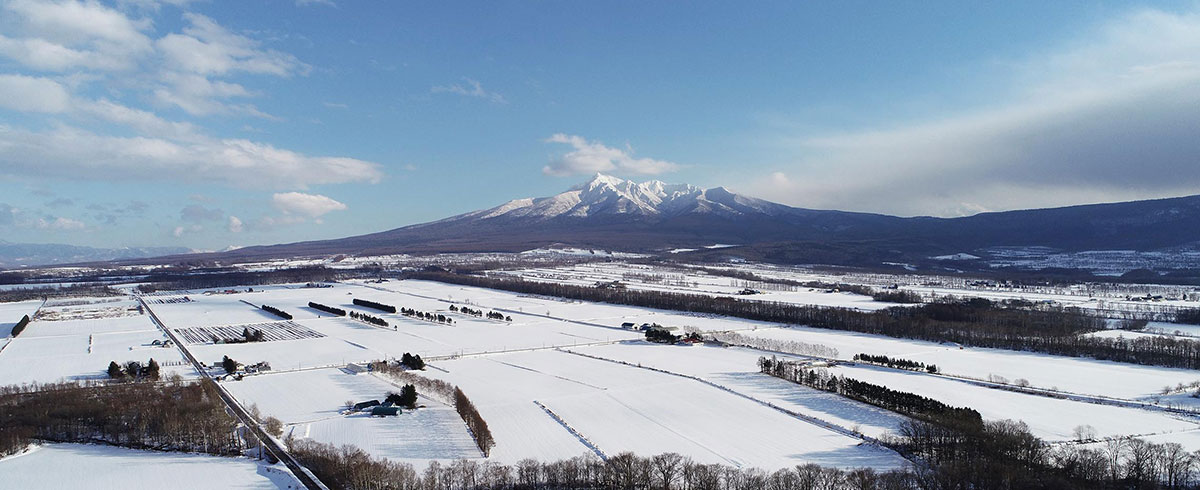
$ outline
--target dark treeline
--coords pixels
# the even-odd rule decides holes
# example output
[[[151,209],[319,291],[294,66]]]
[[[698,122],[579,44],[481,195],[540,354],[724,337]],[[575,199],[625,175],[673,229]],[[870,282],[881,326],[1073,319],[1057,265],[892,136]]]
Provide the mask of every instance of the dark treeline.
[[[466,424],[468,429],[474,438],[478,447],[485,457],[489,455],[491,448],[495,446],[495,442],[488,426],[473,404],[466,396],[462,390],[456,387],[454,391],[454,405],[457,412]]]
[[[911,291],[895,289],[874,292],[871,296],[875,301],[896,303],[909,304],[918,304],[923,302],[920,295]]]
[[[1177,311],[1175,322],[1196,325],[1200,325],[1200,308],[1191,308],[1187,309],[1181,309]]]
[[[123,293],[107,285],[97,284],[78,284],[69,286],[51,287],[40,287],[18,288],[0,291],[0,302],[9,302],[33,300],[42,300],[50,298],[69,297],[100,297],[121,296]]]
[[[292,315],[282,310],[275,307],[263,304],[265,305],[261,305],[261,309],[269,312],[279,317],[288,320],[294,319]]]
[[[150,274],[144,279],[145,283],[138,286],[138,290],[144,293],[159,291],[249,286],[254,285],[287,283],[328,282],[351,278],[370,277],[378,274],[378,269],[348,270],[335,270],[320,266],[263,271],[245,271],[230,269],[224,269],[208,271],[182,270],[175,272],[158,272]]]
[[[382,311],[389,313],[397,313],[397,308],[394,306],[361,299],[355,297],[353,304]]]
[[[328,306],[321,304],[313,302],[309,302],[308,305],[311,308],[326,312],[334,315],[341,316],[346,316],[346,312],[344,309]]]
[[[348,313],[351,318],[363,321],[380,326],[385,327],[389,326],[388,322],[382,318],[373,316],[368,314],[352,311]]]
[[[237,431],[237,420],[227,414],[212,382],[184,383],[177,381],[162,383],[137,382],[87,386],[76,383],[44,385],[37,391],[6,389],[0,392],[0,455],[17,453],[34,440],[87,443],[100,442],[130,448],[196,452],[223,455],[238,455],[245,446]]]
[[[402,364],[394,364],[382,361],[371,363],[371,370],[419,388],[422,393],[438,399],[447,404],[453,404],[457,412],[466,425],[481,452],[486,456],[490,454],[491,448],[495,446],[495,441],[487,424],[473,404],[460,388],[444,381],[425,377],[409,371],[409,367]],[[419,356],[413,356],[416,360],[420,360]]]
[[[425,363],[419,355],[416,355],[405,352],[402,356],[400,361],[401,365],[409,369],[418,370],[423,370],[425,366]]]
[[[1148,336],[1134,339],[1093,337],[1080,334],[1104,329],[1106,320],[1088,315],[1074,308],[1036,307],[1020,302],[993,302],[982,298],[960,299],[946,298],[939,302],[867,312],[842,308],[801,305],[659,291],[600,288],[521,280],[425,271],[410,274],[412,278],[571,299],[730,316],[756,320],[939,342],[949,342],[971,346],[1040,352],[1056,355],[1091,358],[1129,363],[1200,369],[1200,341],[1160,336]]]
[[[29,323],[31,318],[27,315],[24,315],[13,327],[11,330],[11,337],[17,337],[21,333],[22,333]]]
[[[914,371],[926,371],[930,373],[937,373],[938,370],[936,365],[927,365],[921,362],[898,358],[890,358],[885,355],[874,355],[863,353],[854,355],[853,360],[867,363],[880,365],[898,369],[902,369]]]
[[[727,490],[908,490],[917,488],[916,475],[902,471],[879,472],[869,469],[843,470],[807,464],[770,473],[754,468],[738,468],[717,464],[704,464],[675,453],[666,453],[650,457],[640,457],[628,452],[615,455],[603,460],[591,453],[570,459],[548,462],[525,459],[511,465],[488,461],[461,459],[445,464],[433,461],[420,473],[410,464],[374,458],[357,447],[325,444],[305,439],[290,441],[290,452],[331,488],[348,490],[521,489],[550,489]]]
[[[971,408],[955,407],[927,397],[845,377],[832,375],[828,370],[820,368],[810,368],[799,362],[760,357],[758,364],[761,372],[776,377],[809,387],[834,393],[911,417],[963,430],[975,430],[982,425],[981,415]]]

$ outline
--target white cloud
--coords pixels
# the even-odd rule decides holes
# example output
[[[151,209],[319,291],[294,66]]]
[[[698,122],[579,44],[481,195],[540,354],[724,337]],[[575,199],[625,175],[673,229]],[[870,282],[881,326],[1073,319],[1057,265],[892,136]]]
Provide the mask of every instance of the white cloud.
[[[1200,42],[1200,13],[1172,14],[1145,9],[1122,16],[1072,44],[1017,64],[1010,80],[1018,95],[1003,105],[890,128],[821,135],[790,136],[781,140],[783,150],[795,152],[795,164],[777,166],[780,172],[746,183],[747,192],[794,205],[902,214],[962,215],[980,211],[1062,205],[1200,193],[1200,139],[1196,135],[1200,120]]]
[[[228,230],[233,233],[240,233],[244,230],[244,225],[241,219],[236,216],[229,216]]]
[[[457,83],[446,86],[435,86],[431,88],[431,93],[447,93],[471,97],[482,98],[498,104],[507,104],[507,100],[499,93],[485,90],[479,81],[463,77],[464,84]]]
[[[62,217],[54,218],[39,218],[35,225],[38,229],[43,229],[59,231],[68,231],[81,230],[85,228],[85,224],[83,222],[73,219]]]
[[[606,172],[628,173],[646,175],[655,175],[677,170],[679,165],[671,162],[646,158],[634,158],[630,147],[625,150],[609,147],[597,142],[590,142],[582,137],[559,133],[548,138],[545,142],[568,144],[575,149],[556,158],[543,168],[544,174],[560,176]]]
[[[296,5],[303,7],[316,5],[331,6],[336,7],[336,3],[332,0],[296,0]]]
[[[310,185],[355,182],[376,182],[383,176],[379,164],[351,158],[310,156],[275,147],[269,144],[240,139],[217,139],[199,136],[192,141],[175,141],[163,138],[107,136],[64,125],[48,131],[36,131],[0,126],[0,174],[116,181],[141,180],[173,180],[214,183],[236,187],[277,189],[304,188]]]
[[[13,38],[0,35],[0,53],[35,69],[61,71],[77,68],[87,68],[107,70],[126,70],[135,67],[140,59],[152,51],[152,42],[144,32],[152,26],[148,20],[135,20],[118,11],[95,2],[65,1],[51,2],[23,0],[5,2],[3,7],[12,18],[21,20],[19,26],[25,37]]]
[[[61,113],[69,109],[70,95],[64,87],[55,81],[44,78],[33,77],[21,75],[0,74],[0,107],[29,112]]]
[[[168,64],[181,71],[206,75],[221,75],[233,72],[290,76],[298,72],[307,72],[310,68],[289,54],[267,49],[262,49],[258,41],[229,31],[208,17],[193,13],[185,13],[184,18],[190,25],[183,30],[183,34],[171,33],[158,40],[156,44]]]
[[[274,193],[272,200],[274,206],[286,215],[310,218],[318,218],[330,212],[343,210],[347,209],[347,205],[323,195],[315,194],[307,194],[298,192]]]

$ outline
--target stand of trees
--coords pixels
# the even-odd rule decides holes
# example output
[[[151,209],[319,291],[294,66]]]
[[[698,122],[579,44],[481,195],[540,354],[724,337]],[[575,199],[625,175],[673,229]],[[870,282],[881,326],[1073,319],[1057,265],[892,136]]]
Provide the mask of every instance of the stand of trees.
[[[21,320],[17,322],[11,330],[11,337],[17,337],[21,333],[22,333],[29,323],[30,319],[28,315],[24,315]]]
[[[411,384],[407,384],[402,387],[400,392],[398,393],[391,392],[386,396],[385,401],[408,409],[412,409],[416,408],[417,396],[417,392],[415,386]]]
[[[651,328],[645,331],[645,339],[652,342],[672,344],[679,341],[681,337],[661,328]]]
[[[739,317],[748,319],[939,342],[948,342],[972,346],[1039,352],[1056,355],[1092,358],[1138,364],[1200,369],[1200,341],[1160,336],[1149,336],[1132,339],[1085,336],[1080,334],[1105,329],[1105,319],[1088,315],[1075,308],[1031,306],[976,298],[966,299],[947,298],[939,302],[867,312],[843,308],[800,305],[660,291],[610,289],[521,280],[517,278],[499,278],[430,271],[410,273],[413,278],[562,298]]]
[[[231,374],[236,372],[239,363],[233,359],[227,356],[223,356],[222,367],[226,372]]]
[[[247,271],[228,268],[204,267],[205,264],[184,264],[173,270],[153,272],[144,279],[145,283],[138,286],[138,290],[143,293],[162,291],[215,288],[285,283],[330,282],[342,279],[378,275],[378,269],[336,270],[321,266],[290,268],[266,271]]]
[[[385,327],[389,326],[388,322],[382,318],[362,313],[352,311],[348,314],[351,318],[363,321],[380,326]]]
[[[715,340],[727,344],[798,355],[819,357],[833,359],[839,355],[839,351],[835,348],[820,344],[786,340],[747,336],[734,332],[715,332],[710,335]]]
[[[445,315],[435,313],[418,311],[410,308],[401,308],[400,313],[405,316],[418,319],[422,319],[428,321],[447,324],[453,323],[453,319]],[[452,306],[450,311],[454,311],[454,307]]]
[[[265,341],[265,337],[262,331],[258,329],[252,330],[245,326],[242,334],[245,342],[260,342]]]
[[[355,298],[353,304],[364,307],[370,308],[389,313],[397,313],[397,310],[395,306],[374,302],[372,301]]]
[[[0,302],[8,302],[67,297],[101,297],[122,296],[124,293],[107,285],[87,284],[76,284],[68,286],[16,288],[0,291]]]
[[[93,443],[97,442],[130,448],[195,452],[222,455],[238,455],[246,445],[237,430],[238,421],[226,413],[225,408],[211,382],[183,383],[177,379],[164,383],[126,383],[103,385],[90,385],[67,383],[40,386],[35,392],[8,388],[0,391],[0,456],[19,452],[36,440],[59,442]]]
[[[885,366],[893,368],[914,371],[926,371],[930,373],[937,373],[938,369],[936,365],[927,365],[921,362],[898,358],[890,358],[885,355],[873,355],[862,353],[854,355],[853,360],[873,364]]]
[[[1190,324],[1195,325],[1200,325],[1200,308],[1191,308],[1189,309],[1182,309],[1177,312],[1175,320],[1178,323]]]
[[[875,301],[908,304],[918,304],[923,302],[920,295],[911,291],[895,289],[874,292],[871,296]]]
[[[317,303],[313,302],[309,302],[308,305],[311,308],[326,312],[334,315],[341,316],[346,316],[346,311],[340,308],[332,307]]]
[[[409,369],[418,370],[423,370],[425,366],[425,363],[419,355],[414,355],[406,352],[402,355],[401,364]]]
[[[466,306],[460,307],[453,305],[449,308],[451,312],[458,312],[480,318],[485,316],[484,310],[474,309]],[[489,311],[485,314],[488,319],[498,320],[511,322],[512,320],[511,316],[506,316],[502,313],[494,311]]]
[[[269,312],[279,317],[288,320],[294,319],[292,315],[284,311],[269,305],[261,305],[261,309]]]
[[[110,379],[119,380],[158,380],[160,377],[160,365],[151,357],[145,365],[137,361],[130,361],[123,367],[114,361],[111,361],[107,369],[107,373]]]

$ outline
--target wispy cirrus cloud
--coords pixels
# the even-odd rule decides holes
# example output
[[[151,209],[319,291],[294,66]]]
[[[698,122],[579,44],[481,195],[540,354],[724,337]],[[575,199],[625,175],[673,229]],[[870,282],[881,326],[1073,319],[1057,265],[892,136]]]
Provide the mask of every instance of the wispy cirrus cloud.
[[[1000,105],[933,120],[916,121],[887,128],[828,134],[791,135],[778,138],[778,149],[793,154],[795,161],[743,185],[747,192],[794,205],[904,214],[962,215],[985,211],[1200,193],[1200,137],[1200,23],[1200,14],[1138,9],[1105,23],[1083,38],[1014,64],[1010,81],[1017,96]]]
[[[484,99],[497,104],[508,104],[507,100],[500,93],[486,90],[478,80],[464,77],[461,83],[439,86],[435,86],[430,89],[431,93],[444,93]]]

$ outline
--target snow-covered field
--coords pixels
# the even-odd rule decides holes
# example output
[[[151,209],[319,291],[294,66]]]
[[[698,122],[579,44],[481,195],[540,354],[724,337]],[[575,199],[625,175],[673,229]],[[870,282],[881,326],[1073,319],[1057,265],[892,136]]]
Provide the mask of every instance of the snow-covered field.
[[[1137,434],[1166,434],[1200,429],[1196,421],[1162,412],[1059,399],[980,386],[951,378],[864,365],[850,366],[831,367],[832,373],[930,397],[951,405],[975,408],[988,420],[1014,419],[1026,422],[1034,434],[1050,442],[1070,441],[1074,427],[1092,425],[1100,437]],[[757,357],[771,354],[743,348],[665,346],[641,342],[579,348],[575,350],[587,354],[699,377],[753,397],[845,427],[857,427],[861,432],[877,437],[888,431],[894,431],[904,418],[891,412],[757,373]]]
[[[462,359],[437,363],[441,370],[429,373],[460,386],[484,415],[498,442],[492,457],[511,463],[526,457],[550,460],[574,456],[589,450],[587,444],[568,431],[569,426],[606,456],[628,451],[648,455],[674,451],[705,462],[775,469],[811,462],[834,466],[890,468],[905,465],[903,458],[890,451],[794,417],[698,381],[557,351],[539,351]]]
[[[251,376],[239,381],[227,381],[222,384],[244,407],[257,406],[263,415],[274,416],[286,424],[284,437],[307,438],[336,445],[353,444],[378,457],[411,462],[419,466],[430,460],[450,460],[460,458],[479,458],[480,454],[462,421],[452,407],[424,398],[418,402],[426,407],[413,411],[405,411],[397,417],[372,417],[362,414],[346,416],[339,413],[348,401],[384,400],[389,392],[398,392],[401,388],[371,374],[350,374],[340,369],[329,368],[295,372]]]
[[[133,450],[108,446],[73,444],[50,444],[37,447],[24,453],[0,459],[0,488],[29,490],[77,488],[122,490],[154,488],[189,489],[298,489],[304,487],[281,465],[271,465],[246,458],[229,458],[204,455]]]
[[[1200,371],[1128,364],[1082,358],[1064,357],[1035,353],[982,348],[961,348],[957,346],[920,341],[805,327],[759,329],[741,333],[749,336],[823,344],[838,349],[842,358],[850,359],[856,353],[891,356],[937,365],[943,373],[985,380],[994,375],[1002,377],[1012,382],[1024,378],[1034,387],[1061,390],[1069,392],[1132,399],[1153,396],[1163,387],[1200,380]]]
[[[29,315],[32,317],[34,313],[43,302],[34,300],[36,301],[28,301],[5,303],[0,303],[0,339],[7,338],[11,335],[12,327],[18,323],[24,315]]]
[[[531,268],[503,273],[532,281],[549,282],[582,286],[592,286],[599,282],[619,281],[630,289],[710,295],[716,297],[736,297],[740,299],[851,308],[861,310],[877,310],[897,304],[876,301],[869,296],[844,292],[827,292],[822,289],[784,286],[749,282],[729,277],[709,274],[701,270],[669,269],[657,266],[614,262],[598,262],[577,264],[552,268]],[[737,294],[748,287],[759,290],[759,294],[745,295]]]
[[[184,360],[181,352],[174,348],[166,348],[150,345],[155,341],[164,341],[168,338],[153,324],[148,315],[54,321],[38,320],[31,321],[22,334],[10,340],[0,353],[0,385],[107,378],[106,370],[110,362],[121,364],[131,361],[147,362],[151,357],[160,364],[163,376],[176,373],[189,378],[197,374]],[[82,310],[90,306],[77,306]]]
[[[678,452],[700,461],[771,470],[810,462],[843,467],[893,468],[907,464],[899,455],[864,442],[854,432],[876,439],[896,430],[904,416],[760,374],[755,363],[764,350],[647,344],[641,332],[620,328],[622,323],[651,323],[702,331],[736,331],[744,336],[829,346],[844,360],[858,353],[880,354],[938,365],[945,377],[859,365],[833,367],[835,373],[975,409],[988,419],[1020,419],[1047,442],[1067,442],[1076,426],[1092,425],[1100,436],[1135,435],[1200,449],[1200,426],[1196,418],[1154,410],[1083,402],[991,388],[956,378],[1022,380],[1034,387],[1106,398],[1200,406],[1183,391],[1162,396],[1161,388],[1200,381],[1200,372],[953,345],[619,305],[580,302],[424,281],[351,282],[324,288],[285,285],[236,289],[236,293],[173,292],[147,296],[151,310],[172,330],[240,332],[246,325],[283,325],[281,319],[258,308],[265,303],[295,316],[286,332],[313,331],[318,337],[285,334],[265,343],[211,343],[202,336],[190,338],[186,346],[199,360],[212,364],[227,356],[246,364],[269,361],[272,372],[221,382],[241,403],[284,421],[287,436],[361,447],[369,453],[423,467],[427,461],[482,457],[453,408],[423,397],[424,409],[388,418],[339,415],[346,401],[381,399],[399,387],[371,373],[352,375],[338,367],[415,353],[430,363],[424,374],[460,386],[478,408],[497,440],[490,459],[512,464],[527,457],[547,461],[587,454]],[[35,320],[18,339],[0,338],[0,384],[103,377],[108,363],[155,358],[165,371],[196,377],[177,348],[150,347],[151,341],[167,339],[147,315],[129,314],[136,304],[125,298],[111,303],[53,305],[43,310],[71,320]],[[520,270],[526,277],[583,285],[618,280],[635,288],[734,296],[744,285],[727,277],[692,272],[660,277],[660,271],[621,263]],[[891,306],[860,295],[782,288],[746,298],[871,310]],[[356,298],[453,317],[452,326],[353,305]],[[308,308],[309,301],[384,318],[390,326],[382,327]],[[840,276],[753,268],[756,274],[838,283]],[[0,305],[0,319],[14,321],[40,307],[40,301]],[[513,321],[490,320],[449,311],[451,304],[502,313]],[[1187,325],[1151,324],[1151,328],[1191,330]],[[1161,335],[1149,332],[1103,332],[1096,335]],[[93,317],[108,310],[115,316]]]

